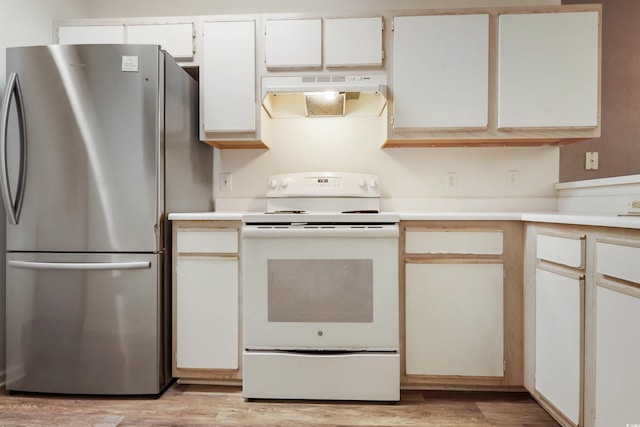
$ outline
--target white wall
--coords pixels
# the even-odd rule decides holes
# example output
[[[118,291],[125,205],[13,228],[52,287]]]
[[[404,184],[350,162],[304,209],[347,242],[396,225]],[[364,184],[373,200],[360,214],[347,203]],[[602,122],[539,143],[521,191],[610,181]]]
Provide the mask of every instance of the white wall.
[[[248,203],[250,199],[264,197],[267,176],[271,174],[310,171],[353,171],[380,175],[382,198],[395,199],[393,204],[385,206],[409,211],[413,207],[430,210],[447,209],[465,209],[465,203],[450,203],[474,198],[473,208],[486,211],[530,209],[541,210],[549,209],[549,198],[555,198],[555,184],[558,180],[558,149],[554,147],[510,148],[404,148],[380,149],[385,139],[385,118],[316,118],[268,119],[263,115],[263,139],[270,150],[216,150],[216,175],[223,172],[232,173],[232,192],[224,193],[214,188],[217,209],[232,210],[255,206]],[[446,174],[452,172],[457,175],[457,189],[452,191],[445,187]],[[508,171],[518,171],[515,185],[507,180]],[[493,204],[479,205],[474,201],[479,198],[489,198]],[[429,199],[428,203],[416,203],[416,199]]]
[[[82,0],[0,0],[0,93],[3,93],[6,81],[6,62],[5,47],[31,45],[50,44],[52,40],[53,28],[53,21],[62,18],[68,19],[84,17],[87,15],[87,4]]]

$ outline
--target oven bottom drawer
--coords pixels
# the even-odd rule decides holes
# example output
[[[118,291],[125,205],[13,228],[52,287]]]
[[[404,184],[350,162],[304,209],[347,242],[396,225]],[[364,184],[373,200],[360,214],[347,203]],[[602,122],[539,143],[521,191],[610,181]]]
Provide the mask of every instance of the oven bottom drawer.
[[[245,351],[243,355],[243,394],[244,398],[290,399],[347,400],[398,401],[400,397],[400,358],[397,352],[346,353],[334,354],[319,354],[258,351]]]

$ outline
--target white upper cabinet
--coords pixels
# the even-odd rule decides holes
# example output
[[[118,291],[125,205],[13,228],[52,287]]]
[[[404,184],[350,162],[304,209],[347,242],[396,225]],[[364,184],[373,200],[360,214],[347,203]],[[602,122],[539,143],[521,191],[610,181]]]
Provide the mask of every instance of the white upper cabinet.
[[[127,43],[132,44],[158,44],[172,56],[175,60],[192,60],[194,56],[194,28],[193,23],[177,23],[175,24],[156,24],[134,25],[127,25]]]
[[[132,24],[110,25],[87,25],[59,26],[58,31],[58,44],[64,44],[158,44],[176,60],[194,60],[194,23],[189,23]]]
[[[320,68],[322,61],[322,19],[295,19],[293,20],[270,20],[265,23],[265,59],[267,69],[298,68]]]
[[[498,63],[499,79],[498,128],[549,128],[594,127],[598,126],[599,86],[599,12],[581,12],[530,13],[522,14],[503,14],[499,16],[499,59]]]
[[[77,26],[62,26],[58,28],[58,44],[120,44],[125,43],[125,36],[124,25],[81,25]]]
[[[255,45],[255,21],[227,21],[205,22],[203,26],[204,48],[202,70],[200,80],[202,107],[202,120],[204,132],[223,133],[256,132],[256,88]]]
[[[324,54],[326,67],[381,67],[383,57],[382,40],[383,22],[381,17],[373,17],[371,18],[347,18],[325,19],[324,24]]]
[[[457,15],[409,16],[394,18],[393,99],[393,128],[412,130],[439,128],[486,128],[488,124],[489,64],[489,14],[484,14]]]

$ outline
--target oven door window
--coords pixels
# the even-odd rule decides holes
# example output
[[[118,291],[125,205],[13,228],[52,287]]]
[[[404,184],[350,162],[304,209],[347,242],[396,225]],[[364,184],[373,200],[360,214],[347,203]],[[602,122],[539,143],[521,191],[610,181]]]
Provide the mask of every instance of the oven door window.
[[[371,259],[326,259],[314,260],[278,259],[268,261],[268,322],[373,322],[373,263]]]

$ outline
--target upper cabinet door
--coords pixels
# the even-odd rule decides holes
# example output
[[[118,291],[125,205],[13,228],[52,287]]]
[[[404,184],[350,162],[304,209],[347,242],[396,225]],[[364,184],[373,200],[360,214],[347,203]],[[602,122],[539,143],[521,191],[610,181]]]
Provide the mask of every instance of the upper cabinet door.
[[[266,21],[265,32],[265,59],[267,69],[296,68],[320,68],[322,59],[321,45],[322,41],[321,19],[305,19],[301,20],[278,20]]]
[[[352,67],[356,66],[381,67],[383,58],[382,39],[383,22],[381,16],[372,18],[356,18],[326,19],[324,23],[324,44],[325,66],[330,67]]]
[[[526,14],[502,14],[499,18],[499,101],[498,128],[547,128],[570,127],[594,127],[598,126],[599,84],[599,12],[583,12],[534,13]]]
[[[194,56],[194,27],[192,23],[178,23],[176,24],[164,24],[130,25],[127,26],[127,42],[130,44],[158,44],[172,56],[175,60],[192,60]]]
[[[415,130],[437,128],[484,128],[488,127],[489,18],[487,14],[461,15],[408,16],[394,18],[393,99],[393,126],[395,130]]]
[[[58,28],[58,44],[121,44],[125,42],[124,25],[85,25],[83,26],[63,26]]]
[[[206,22],[203,25],[204,46],[203,61],[203,71],[200,77],[200,85],[203,110],[202,114],[204,131],[218,133],[251,132],[256,131],[256,91],[255,62],[255,21]]]

